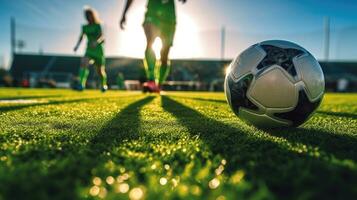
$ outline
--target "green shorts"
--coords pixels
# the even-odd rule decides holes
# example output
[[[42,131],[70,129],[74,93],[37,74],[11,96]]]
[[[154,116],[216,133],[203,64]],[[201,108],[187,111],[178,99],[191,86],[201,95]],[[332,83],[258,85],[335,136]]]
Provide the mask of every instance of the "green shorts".
[[[153,25],[156,27],[154,31],[153,30],[154,36],[155,37],[160,37],[163,43],[168,45],[171,46],[173,45],[173,42],[176,29],[176,22],[172,22],[164,21],[156,17],[146,15],[145,18],[143,25],[143,26],[148,25]]]
[[[85,57],[89,58],[92,61],[90,62],[95,62],[92,64],[95,64],[97,66],[104,66],[105,64],[105,58],[103,50],[103,47],[99,46],[99,47],[92,49],[94,48],[87,48],[85,53]]]

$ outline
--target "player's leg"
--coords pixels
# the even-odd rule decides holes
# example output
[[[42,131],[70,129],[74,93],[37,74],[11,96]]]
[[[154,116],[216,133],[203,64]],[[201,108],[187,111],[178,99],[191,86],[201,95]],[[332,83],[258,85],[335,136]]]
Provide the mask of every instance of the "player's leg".
[[[101,83],[101,88],[102,92],[108,91],[106,90],[108,89],[107,82],[107,73],[105,71],[105,60],[104,53],[101,51],[97,53],[98,54],[94,57],[94,62],[95,68],[100,79]]]
[[[80,84],[78,89],[77,87],[78,90],[83,90],[85,88],[87,79],[89,74],[89,69],[88,69],[90,62],[90,58],[86,57],[83,57],[81,60],[80,68],[79,73]]]
[[[95,67],[97,68],[96,69],[99,76],[101,80],[101,91],[104,92],[108,89],[107,82],[107,75],[105,70],[105,66],[103,65],[99,65]]]
[[[170,62],[168,58],[169,53],[170,51],[171,45],[169,45],[166,41],[165,43],[163,39],[163,45],[161,51],[161,58],[160,65],[158,71],[158,73],[156,77],[156,82],[160,87],[167,78],[169,74],[171,66]]]
[[[159,68],[157,71],[156,82],[159,86],[160,87],[166,80],[169,74],[171,66],[171,64],[168,57],[169,55],[170,50],[173,44],[173,42],[175,31],[175,26],[173,23],[172,25],[168,24],[161,27],[160,37],[162,41],[161,58]]]
[[[156,28],[153,24],[149,23],[145,23],[143,26],[146,37],[147,43],[145,52],[144,65],[148,81],[155,81],[155,72],[156,60],[156,56],[154,51],[152,48],[152,46],[154,42],[156,36],[155,32],[155,28]]]

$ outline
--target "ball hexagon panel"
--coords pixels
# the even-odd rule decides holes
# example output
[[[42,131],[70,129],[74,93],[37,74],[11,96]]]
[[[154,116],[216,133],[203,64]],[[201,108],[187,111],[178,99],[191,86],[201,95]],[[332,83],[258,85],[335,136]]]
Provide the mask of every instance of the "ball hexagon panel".
[[[299,56],[304,54],[304,51],[298,49],[288,48],[281,48],[276,46],[268,45],[262,45],[261,48],[266,52],[266,56],[264,58],[259,64],[256,68],[262,72],[267,69],[274,65],[278,65],[282,67],[284,69],[294,78],[297,74],[296,70],[294,66],[293,59]]]
[[[240,79],[243,76],[251,72],[263,59],[266,55],[265,51],[255,44],[240,54],[235,61],[231,64],[230,69],[231,67],[232,74],[236,80]]]
[[[304,90],[300,90],[299,92],[298,103],[297,105],[292,111],[283,113],[277,113],[273,115],[277,117],[277,118],[282,119],[288,120],[292,122],[292,126],[296,126],[295,127],[299,126],[309,119],[313,113],[318,107],[322,101],[322,97],[315,101],[316,102],[311,102],[306,95]]]
[[[297,70],[299,74],[300,78],[304,83],[307,91],[307,94],[310,100],[313,101],[322,96],[324,92],[325,85],[323,73],[321,68],[319,64],[313,56],[309,54],[305,54],[304,56],[294,59],[294,63]]]
[[[293,108],[297,103],[298,96],[296,88],[293,82],[289,78],[282,68],[274,64],[270,69],[259,76],[252,84],[248,92],[249,97],[250,97],[266,108]]]
[[[227,100],[232,109],[237,115],[239,114],[239,110],[241,107],[249,109],[258,111],[258,107],[250,101],[247,97],[247,92],[253,79],[253,75],[249,74],[245,76],[244,76],[237,82],[234,81],[232,77],[228,75],[226,78],[225,83],[225,87]]]

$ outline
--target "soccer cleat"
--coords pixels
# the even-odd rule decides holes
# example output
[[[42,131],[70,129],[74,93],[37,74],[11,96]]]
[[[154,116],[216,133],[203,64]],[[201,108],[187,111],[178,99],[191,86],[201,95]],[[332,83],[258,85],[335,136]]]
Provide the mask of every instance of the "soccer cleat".
[[[153,93],[159,93],[160,91],[160,89],[154,81],[147,81],[149,82],[145,82],[143,85],[143,91],[144,93],[148,92]]]
[[[149,86],[152,93],[160,93],[160,87],[153,81],[151,82],[150,82]]]
[[[107,85],[103,85],[105,86],[102,86],[101,91],[102,92],[104,93],[105,92],[108,90],[108,86]]]
[[[82,85],[80,84],[79,84],[73,88],[75,89],[73,90],[79,91],[83,91],[84,89]]]

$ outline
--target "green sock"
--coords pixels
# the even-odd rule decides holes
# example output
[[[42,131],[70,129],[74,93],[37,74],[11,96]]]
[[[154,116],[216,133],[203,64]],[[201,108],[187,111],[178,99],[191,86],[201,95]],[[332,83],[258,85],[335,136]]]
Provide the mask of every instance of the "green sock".
[[[160,85],[162,85],[162,84],[167,78],[169,74],[171,66],[170,68],[170,64],[166,64],[168,65],[160,65],[157,76],[156,83]]]
[[[103,74],[102,81],[102,86],[106,86],[107,84],[107,74]]]
[[[84,88],[85,88],[87,79],[89,74],[89,69],[85,68],[80,68],[79,72],[80,82],[81,86]]]
[[[152,49],[148,49],[145,51],[144,68],[145,66],[146,75],[148,80],[151,81],[155,80],[155,70],[156,60],[156,56],[153,50]]]
[[[102,83],[102,87],[106,86],[107,84],[107,74],[104,72],[101,78]]]

